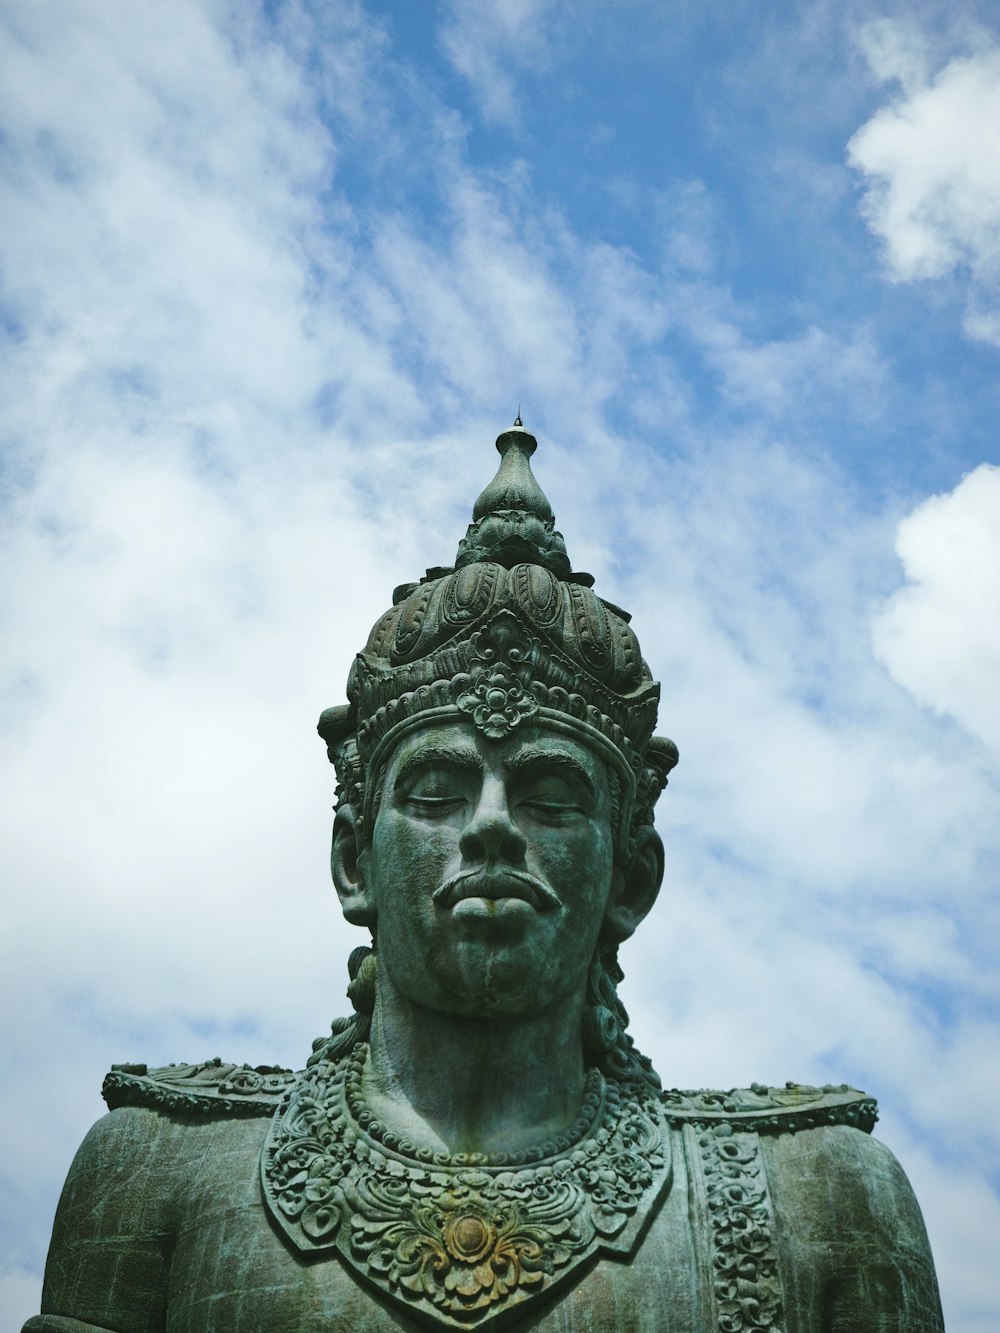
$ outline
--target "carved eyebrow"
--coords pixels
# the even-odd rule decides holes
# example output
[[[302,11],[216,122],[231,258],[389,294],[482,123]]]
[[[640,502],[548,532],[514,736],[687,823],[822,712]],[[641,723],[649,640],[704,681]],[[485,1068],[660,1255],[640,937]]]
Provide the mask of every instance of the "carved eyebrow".
[[[456,747],[431,744],[425,746],[401,762],[399,770],[395,777],[394,786],[398,787],[411,780],[427,769],[436,766],[455,769],[474,775],[481,775],[484,767],[481,758],[473,751]]]
[[[521,775],[536,770],[544,770],[548,768],[560,769],[568,776],[582,783],[591,797],[596,797],[597,793],[592,777],[580,762],[565,752],[526,748],[510,758],[504,765],[505,769],[512,774]]]

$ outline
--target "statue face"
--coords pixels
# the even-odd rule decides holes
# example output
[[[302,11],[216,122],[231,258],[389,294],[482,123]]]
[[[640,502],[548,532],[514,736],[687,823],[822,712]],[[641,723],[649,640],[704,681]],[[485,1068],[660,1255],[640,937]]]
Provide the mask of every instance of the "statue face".
[[[613,888],[612,797],[604,762],[581,741],[543,725],[519,728],[500,741],[489,740],[468,723],[456,722],[425,727],[403,738],[389,760],[370,847],[360,855],[359,873],[376,922],[379,962],[390,983],[411,1000],[439,1010],[471,1015],[535,1013],[583,984]]]

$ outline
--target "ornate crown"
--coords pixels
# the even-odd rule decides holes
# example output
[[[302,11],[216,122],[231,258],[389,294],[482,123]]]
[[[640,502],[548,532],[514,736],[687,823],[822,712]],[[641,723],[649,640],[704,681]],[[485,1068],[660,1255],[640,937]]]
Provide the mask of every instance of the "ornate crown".
[[[651,822],[653,805],[679,755],[673,742],[653,735],[659,695],[625,611],[595,595],[592,575],[572,572],[562,535],[555,530],[552,509],[533,474],[529,461],[538,443],[519,420],[495,441],[502,458],[497,474],[475,503],[472,520],[452,568],[430,568],[420,581],[395,588],[392,609],[379,619],[352,667],[347,684],[348,704],[325,710],[317,726],[338,773],[338,794],[369,816],[385,756],[408,729],[436,719],[466,718],[490,738],[501,739],[528,719],[580,733],[613,764],[622,782],[620,817],[625,829]]]

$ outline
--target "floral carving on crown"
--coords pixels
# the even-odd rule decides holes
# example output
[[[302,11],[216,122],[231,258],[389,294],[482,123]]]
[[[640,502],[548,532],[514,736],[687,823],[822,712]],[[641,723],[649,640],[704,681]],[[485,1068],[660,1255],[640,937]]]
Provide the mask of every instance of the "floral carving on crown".
[[[501,740],[521,722],[538,711],[538,701],[530,691],[533,661],[537,646],[511,614],[505,612],[491,624],[473,635],[470,641],[472,656],[471,670],[453,681],[457,706],[470,716],[476,727],[492,740]]]
[[[592,1069],[578,1120],[559,1137],[517,1153],[449,1155],[415,1147],[379,1125],[365,1105],[361,1081],[368,1048],[361,1043],[350,1055],[309,1068],[289,1093],[270,1130],[260,1161],[264,1193],[270,1213],[294,1249],[307,1256],[336,1253],[349,1269],[375,1285],[405,1310],[440,1328],[478,1328],[583,1270],[597,1253],[624,1257],[633,1252],[671,1183],[669,1132],[655,1095],[605,1079]]]

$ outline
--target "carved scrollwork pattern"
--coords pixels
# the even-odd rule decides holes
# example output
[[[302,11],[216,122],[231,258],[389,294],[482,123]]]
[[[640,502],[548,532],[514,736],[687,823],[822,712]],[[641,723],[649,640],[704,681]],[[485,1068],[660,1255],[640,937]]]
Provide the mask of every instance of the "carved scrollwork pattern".
[[[757,1134],[752,1132],[736,1133],[728,1123],[703,1128],[698,1138],[706,1187],[713,1251],[713,1287],[719,1333],[783,1333],[785,1327],[780,1280],[772,1237],[773,1219]]]

